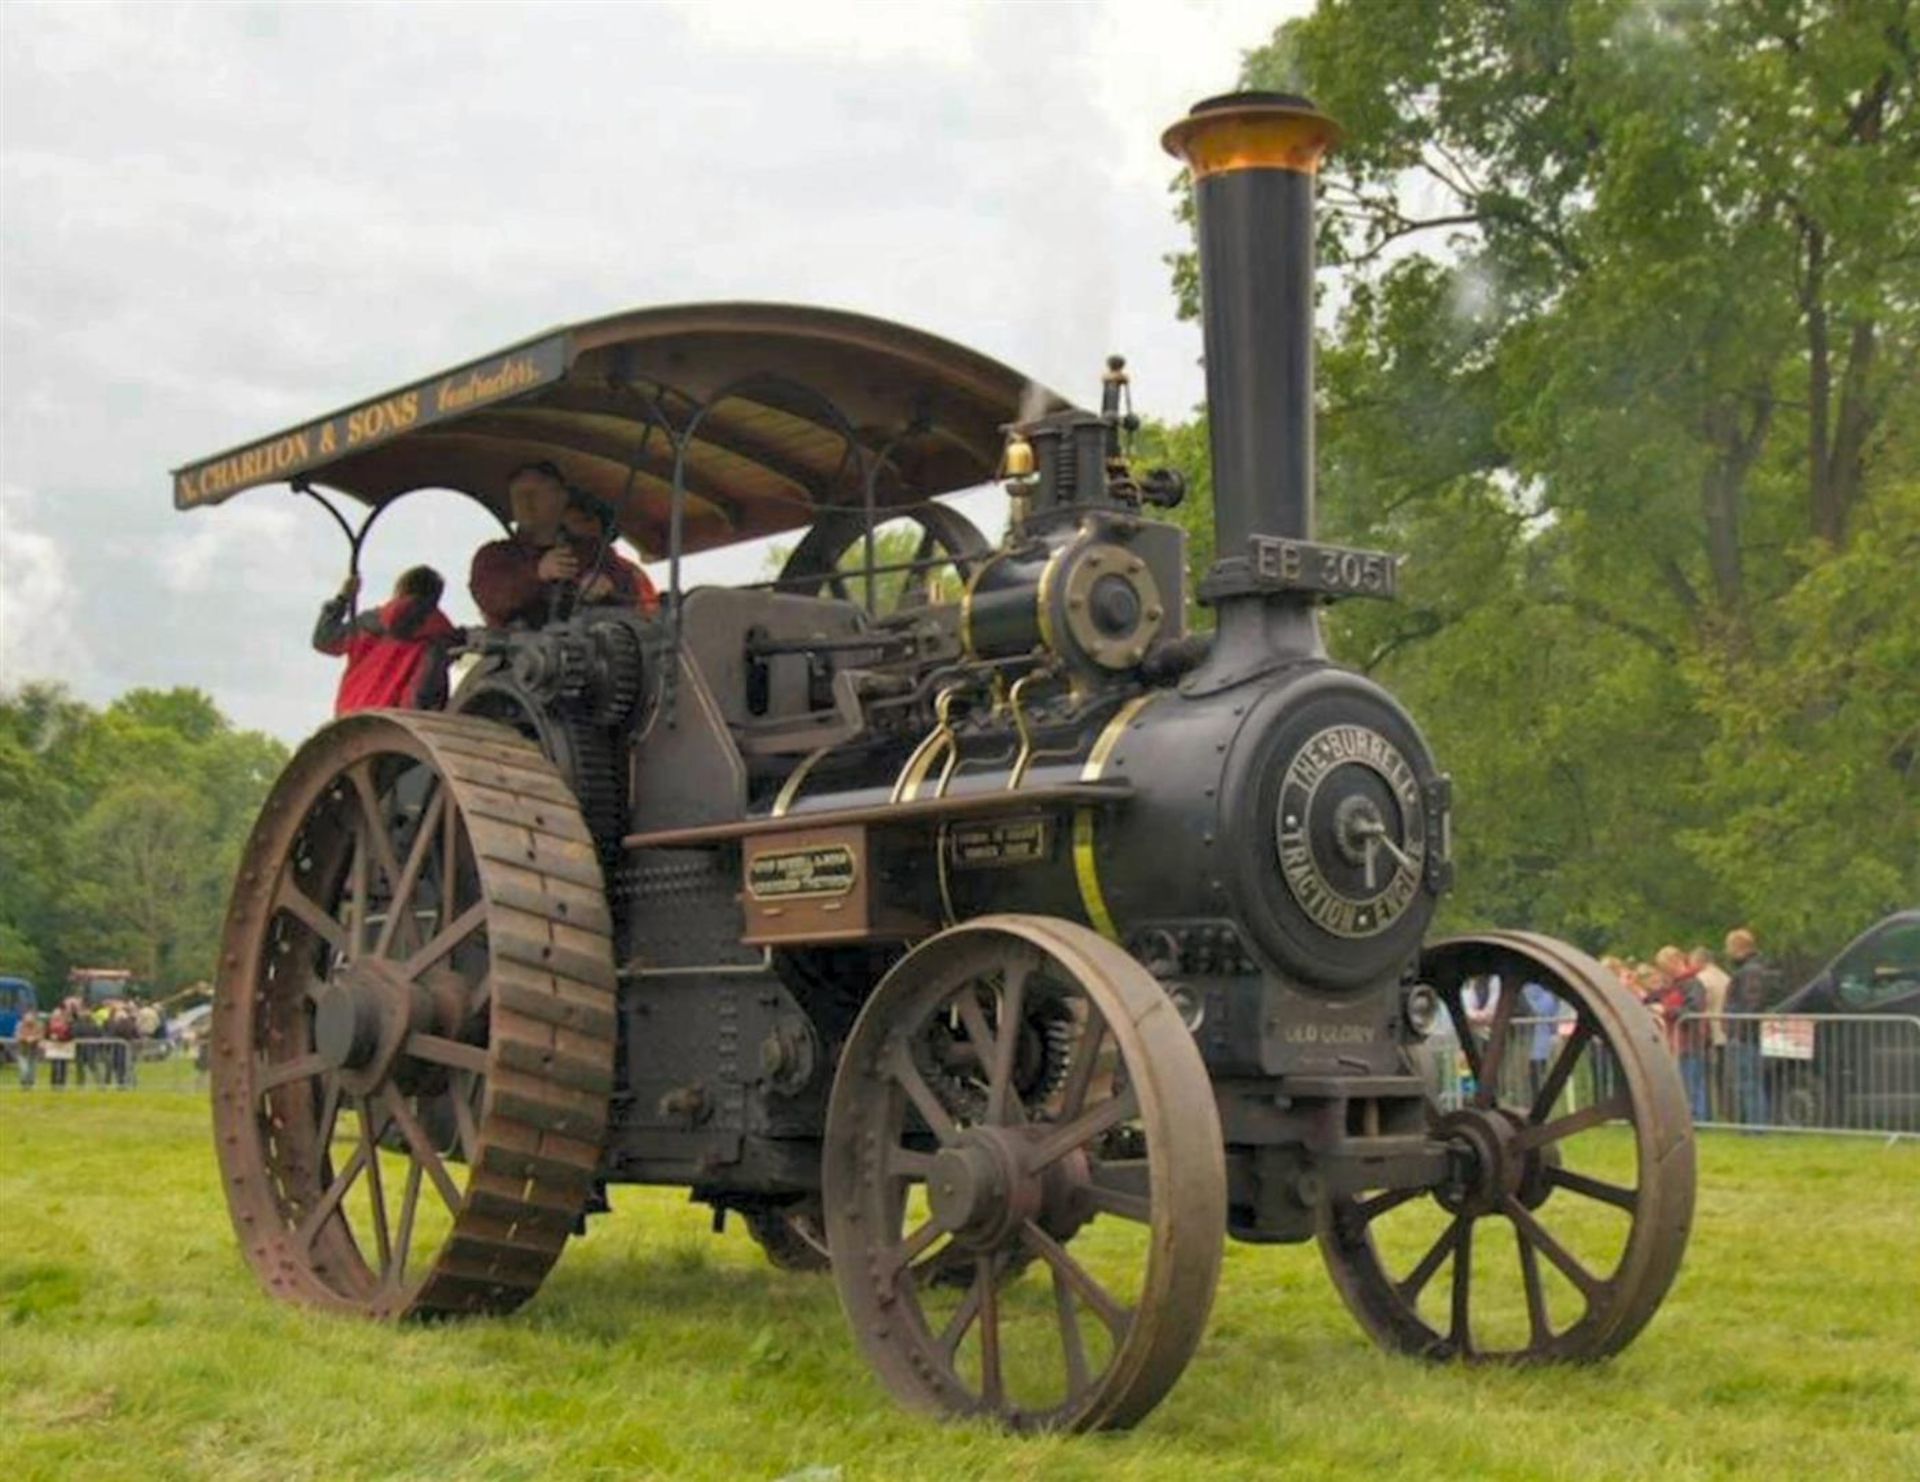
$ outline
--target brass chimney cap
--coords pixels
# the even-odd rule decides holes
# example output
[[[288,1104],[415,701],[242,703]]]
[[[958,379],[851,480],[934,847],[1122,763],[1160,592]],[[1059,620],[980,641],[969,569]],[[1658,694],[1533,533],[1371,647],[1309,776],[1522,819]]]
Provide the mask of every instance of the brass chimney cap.
[[[1169,127],[1162,136],[1163,148],[1186,164],[1196,179],[1241,169],[1269,168],[1314,174],[1326,152],[1339,143],[1343,130],[1304,96],[1270,91],[1253,91],[1216,96],[1195,104],[1187,116]]]

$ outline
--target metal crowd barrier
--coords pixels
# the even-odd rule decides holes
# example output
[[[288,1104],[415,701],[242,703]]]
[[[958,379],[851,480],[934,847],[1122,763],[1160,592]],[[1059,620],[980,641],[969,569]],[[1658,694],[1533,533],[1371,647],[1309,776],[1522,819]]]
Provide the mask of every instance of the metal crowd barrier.
[[[1684,1014],[1667,1032],[1697,1126],[1761,1131],[1842,1133],[1885,1137],[1920,1136],[1920,1015]],[[1501,1099],[1511,1104],[1526,1102],[1572,1021],[1514,1017],[1501,1058]],[[1441,1109],[1452,1110],[1473,1094],[1471,1072],[1448,1021],[1425,1044],[1430,1086]],[[1564,1114],[1592,1101],[1615,1071],[1603,1049],[1590,1046],[1557,1107]]]
[[[1676,1036],[1696,1123],[1701,1126],[1859,1134],[1885,1137],[1920,1136],[1920,1016],[1853,1014],[1761,1014],[1683,1015]]]
[[[0,1092],[89,1091],[148,1089],[193,1091],[205,1089],[206,1077],[196,1066],[193,1049],[160,1039],[130,1040],[117,1037],[91,1037],[60,1042],[42,1040],[30,1057],[23,1054],[17,1039],[0,1039]]]

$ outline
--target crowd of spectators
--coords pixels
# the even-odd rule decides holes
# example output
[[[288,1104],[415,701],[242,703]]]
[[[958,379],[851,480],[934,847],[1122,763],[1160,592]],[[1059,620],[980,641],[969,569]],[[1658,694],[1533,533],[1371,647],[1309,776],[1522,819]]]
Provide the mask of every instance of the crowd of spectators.
[[[141,1058],[164,1051],[166,1025],[157,1006],[127,998],[110,999],[91,1005],[75,994],[44,1015],[32,1010],[22,1014],[7,1050],[13,1060],[21,1089],[34,1089],[44,1062],[49,1086],[58,1091],[72,1082],[131,1089],[137,1086]]]
[[[1686,951],[1675,945],[1662,946],[1648,962],[1609,956],[1602,961],[1652,1013],[1678,1063],[1694,1120],[1719,1120],[1759,1126],[1767,1121],[1767,1098],[1761,1065],[1758,1016],[1780,998],[1781,984],[1776,969],[1760,950],[1753,932],[1738,927],[1725,937],[1725,965],[1704,945]]]

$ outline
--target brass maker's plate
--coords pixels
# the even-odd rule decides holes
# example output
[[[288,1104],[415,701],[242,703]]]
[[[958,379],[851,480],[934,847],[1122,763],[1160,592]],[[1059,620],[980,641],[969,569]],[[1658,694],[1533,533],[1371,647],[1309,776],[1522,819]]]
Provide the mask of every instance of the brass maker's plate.
[[[1042,814],[949,825],[947,840],[948,859],[952,866],[959,869],[998,868],[1041,862],[1052,856],[1053,822]]]
[[[756,901],[841,896],[852,891],[859,875],[853,850],[843,844],[770,851],[755,855],[747,865],[747,888]]]

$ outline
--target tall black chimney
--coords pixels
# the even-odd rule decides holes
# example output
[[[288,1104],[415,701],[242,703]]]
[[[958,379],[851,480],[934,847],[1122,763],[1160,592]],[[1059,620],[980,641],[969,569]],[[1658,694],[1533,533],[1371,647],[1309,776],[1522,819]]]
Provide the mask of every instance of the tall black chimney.
[[[1163,135],[1163,146],[1187,165],[1192,175],[1197,218],[1217,549],[1221,561],[1247,557],[1249,536],[1264,535],[1309,542],[1314,532],[1313,344],[1314,188],[1320,158],[1339,138],[1339,127],[1304,97],[1250,91],[1204,100]]]

